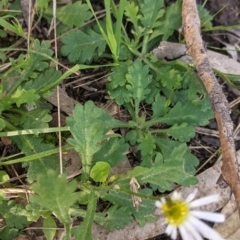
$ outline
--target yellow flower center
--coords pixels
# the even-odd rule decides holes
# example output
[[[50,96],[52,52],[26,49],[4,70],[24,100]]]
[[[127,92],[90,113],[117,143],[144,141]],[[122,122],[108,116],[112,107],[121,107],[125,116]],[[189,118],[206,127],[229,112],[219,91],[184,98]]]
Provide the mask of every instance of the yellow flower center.
[[[183,202],[179,200],[166,199],[166,203],[162,205],[162,210],[167,222],[173,225],[178,226],[182,224],[187,218],[189,214],[189,208],[186,202]]]

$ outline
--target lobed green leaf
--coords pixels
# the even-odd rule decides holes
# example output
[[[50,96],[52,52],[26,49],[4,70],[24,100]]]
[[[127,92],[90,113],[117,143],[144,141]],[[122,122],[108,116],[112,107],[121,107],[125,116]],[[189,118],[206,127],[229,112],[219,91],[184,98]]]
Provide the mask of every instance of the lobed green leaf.
[[[103,53],[106,47],[106,43],[102,35],[89,28],[86,32],[86,33],[80,30],[70,32],[68,34],[61,38],[63,45],[61,48],[61,53],[63,56],[67,56],[69,61],[73,63],[85,63],[86,61],[90,61],[93,59],[94,55],[101,56]]]
[[[162,96],[158,93],[155,98],[154,102],[152,104],[152,109],[153,113],[152,115],[152,119],[154,119],[164,116],[168,110],[167,105],[166,98],[163,96]]]
[[[127,158],[126,157],[124,154],[128,149],[129,147],[127,143],[125,143],[124,139],[114,138],[110,138],[110,139],[105,141],[101,143],[101,149],[93,155],[93,163],[97,162],[98,161],[103,161],[103,160],[111,165],[111,167],[115,166],[117,162],[123,161]]]
[[[155,32],[159,31],[158,32],[157,34],[154,35],[162,35],[162,40],[166,40],[172,35],[174,31],[179,29],[181,27],[182,21],[181,14],[178,13],[181,12],[181,8],[182,0],[177,0],[177,1],[171,4],[170,5],[166,10],[164,15],[162,19],[161,17],[161,22],[158,23],[158,30]]]
[[[55,221],[52,216],[50,216],[45,219],[44,218],[43,224],[43,228],[44,236],[45,236],[47,240],[51,240],[53,239],[55,235],[57,230],[56,229],[57,226]]]
[[[118,122],[109,115],[109,114],[102,109],[96,107],[92,101],[87,101],[84,106],[77,104],[73,112],[73,118],[67,118],[67,124],[70,128],[73,138],[68,139],[68,141],[80,154],[82,159],[83,169],[84,173],[89,174],[90,172],[90,168],[93,159],[93,155],[98,152],[101,148],[100,144],[108,130],[109,130]]]
[[[195,174],[195,168],[199,163],[198,159],[192,154],[189,151],[185,150],[184,152],[183,150],[183,155],[177,156],[175,157],[178,159],[183,161],[183,164],[185,171],[191,174]],[[173,153],[173,149],[178,148],[181,144],[180,142],[171,140],[169,139],[165,139],[161,138],[163,139],[156,139],[157,146],[159,147],[163,156],[165,160],[169,159],[169,153]]]
[[[4,217],[4,220],[6,224],[9,228],[12,228],[23,229],[29,222],[26,217],[25,214],[24,206],[22,204],[18,204],[17,202],[13,200],[8,200],[10,201],[2,201],[2,203],[0,205],[0,212],[2,217]],[[1,237],[1,232],[0,235]]]
[[[132,96],[136,103],[137,104],[138,104],[142,101],[145,100],[146,96],[150,91],[147,87],[152,80],[152,76],[150,75],[149,74],[149,68],[147,65],[143,65],[143,64],[140,59],[139,59],[135,61],[133,65],[128,68],[128,72],[126,75],[127,82],[131,85],[127,85],[127,89],[132,93]]]
[[[56,155],[52,155],[52,156],[43,157],[39,157],[34,160],[35,161],[30,161],[28,166],[29,166],[27,174],[28,180],[31,184],[34,180],[36,180],[38,175],[41,174],[46,174],[49,169],[54,169],[59,172],[59,160],[57,156]],[[40,137],[32,136],[19,136],[17,137],[13,137],[14,140],[17,144],[19,148],[24,154],[28,155],[40,153],[54,148],[55,147],[51,144],[44,143],[42,139]]]
[[[48,122],[50,122],[52,118],[50,114],[48,109],[40,108],[39,106],[39,108],[31,110],[32,111],[21,111],[21,116],[19,120],[21,125],[23,128],[24,129],[28,129],[43,128],[47,128],[48,126]]]
[[[95,213],[95,221],[105,228],[110,231],[112,231],[116,229],[122,229],[130,223],[133,219],[131,212],[129,211],[127,207],[119,207],[116,205],[114,205],[107,210],[103,212],[99,212]]]
[[[195,130],[194,126],[190,126],[186,123],[183,123],[178,125],[176,124],[175,124],[171,127],[167,129],[166,130],[167,133],[171,135],[174,139],[179,140],[181,142],[186,142],[190,141],[191,138],[194,138],[195,134]]]
[[[140,10],[142,14],[140,20],[142,24],[145,28],[149,29],[153,28],[153,26],[158,19],[159,18],[162,16],[163,12],[164,11],[160,9],[163,7],[164,1],[162,0],[140,0]]]
[[[34,79],[29,81],[25,84],[23,85],[24,89],[31,91],[30,90],[30,89],[34,89],[36,93],[40,93],[42,94],[41,90],[51,84],[57,81],[61,76],[62,75],[60,71],[56,71],[54,68],[50,68],[45,71],[41,73]],[[57,86],[57,83],[56,84]]]
[[[130,102],[131,98],[131,95],[126,87],[127,86],[120,86],[114,89],[113,87],[112,89],[112,85],[111,83],[107,85],[108,89],[108,92],[110,97],[115,100],[118,105],[124,105],[122,104]]]
[[[125,10],[125,14],[127,17],[127,21],[133,22],[131,23],[135,26],[134,27],[136,31],[138,27],[138,21],[141,16],[139,13],[139,6],[138,6],[133,2],[127,1],[126,4]]]
[[[70,223],[69,208],[76,202],[78,197],[76,193],[74,193],[77,187],[77,182],[74,181],[68,182],[65,175],[59,175],[53,170],[49,169],[46,174],[42,174],[37,177],[37,182],[32,185],[32,189],[36,193],[30,197],[30,202],[37,204],[44,208],[53,212],[57,217],[61,223]]]
[[[60,7],[58,7],[56,12],[57,14],[57,19],[58,19],[63,23],[68,26],[68,27],[73,28],[73,26],[79,27],[83,26],[83,24],[93,16],[91,12],[90,12],[87,4],[84,4],[80,1],[78,1],[74,3],[68,3],[67,5]]]
[[[147,155],[152,155],[155,148],[156,148],[155,141],[155,140],[150,133],[148,133],[138,139],[137,142],[139,143],[138,147],[138,150],[142,151],[141,152],[142,158],[143,158]]]
[[[29,105],[34,105],[35,103],[40,97],[39,95],[35,93],[35,89],[26,90],[19,86],[16,91],[15,91],[11,97],[13,99],[11,99],[13,103],[16,103],[17,107],[19,107],[24,103],[31,104]]]
[[[82,223],[78,228],[72,229],[72,233],[75,234],[75,238],[77,239],[92,240],[93,240],[92,233],[92,225],[94,220],[95,210],[96,212],[97,197],[95,196],[93,191],[90,192],[88,206],[86,215],[83,222]]]
[[[165,116],[161,118],[161,122],[172,125],[175,124],[180,124],[184,122],[188,123],[188,124],[193,126],[200,125],[204,125],[208,124],[209,120],[213,116],[211,108],[206,111],[200,111],[201,103],[197,105],[190,102],[186,102],[184,105],[179,102],[165,115]]]
[[[153,201],[148,199],[142,198],[142,200],[141,204],[138,209],[133,206],[132,198],[130,194],[117,190],[112,189],[105,193],[100,196],[105,200],[109,201],[120,207],[126,208],[126,211],[130,212],[126,215],[130,221],[129,213],[130,213],[134,216],[135,220],[142,226],[148,222],[151,222],[156,221],[156,217],[154,214],[154,210],[155,206]],[[151,196],[153,192],[149,189],[144,189],[139,191],[139,193],[143,193],[142,194]],[[124,222],[120,223],[120,226],[122,223],[122,225],[126,223],[126,219]]]

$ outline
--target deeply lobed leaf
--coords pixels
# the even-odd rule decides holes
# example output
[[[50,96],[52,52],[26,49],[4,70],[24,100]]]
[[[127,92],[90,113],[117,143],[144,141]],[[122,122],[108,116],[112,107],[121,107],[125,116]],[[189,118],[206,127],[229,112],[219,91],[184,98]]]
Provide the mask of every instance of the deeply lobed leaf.
[[[104,39],[101,34],[98,33],[91,29],[87,29],[86,33],[80,30],[70,32],[70,33],[61,38],[63,45],[61,48],[61,53],[63,56],[67,56],[69,61],[73,63],[85,63],[86,61],[90,61],[93,59],[94,55],[101,56],[103,53],[105,49],[106,45],[106,43]]]
[[[169,124],[180,124],[184,122],[188,123],[188,124],[193,126],[200,125],[207,125],[209,120],[213,115],[211,108],[205,111],[199,111],[198,105],[202,106],[201,105],[201,103],[197,105],[194,104],[190,102],[188,102],[184,105],[179,102],[161,119],[161,122]]]
[[[80,154],[82,159],[83,169],[84,173],[89,174],[94,154],[98,152],[101,148],[100,144],[103,138],[107,131],[114,127],[117,122],[116,120],[112,118],[109,114],[102,109],[96,107],[92,101],[87,101],[84,106],[78,104],[73,111],[73,118],[67,118],[67,124],[70,128],[73,138],[68,139],[68,141]]]
[[[12,68],[5,72],[3,76],[2,91],[4,96],[10,95],[15,92],[18,87],[23,83],[29,80],[38,77],[39,73],[45,70],[49,67],[50,62],[53,52],[50,48],[50,42],[46,41],[40,42],[37,38],[33,43],[30,50],[28,55],[24,56],[20,55],[18,59],[13,63]]]
[[[141,137],[138,139],[139,146],[138,144],[138,150],[142,151],[141,152],[142,158],[143,158],[147,155],[151,155],[156,147],[155,142],[155,140],[149,132],[148,134],[144,134],[146,135]]]
[[[96,213],[95,216],[95,221],[110,231],[112,231],[115,229],[122,229],[130,223],[133,219],[133,218],[131,213],[127,207],[119,207],[116,205],[114,205],[107,210],[101,213]]]
[[[158,31],[161,32],[162,38],[162,40],[166,40],[172,35],[174,31],[179,29],[180,28],[182,23],[181,14],[179,14],[180,9],[181,11],[181,6],[182,2],[181,0],[177,0],[177,1],[173,3],[167,8],[165,13],[159,24]]]
[[[125,143],[124,139],[112,138],[110,138],[110,139],[103,142],[100,150],[94,154],[93,159],[93,163],[104,160],[104,161],[109,163],[112,167],[118,162],[123,161],[127,158],[126,157],[124,154],[128,149],[129,147],[127,143]]]
[[[13,200],[7,201],[4,200],[0,205],[0,212],[2,217],[3,215],[6,224],[9,228],[13,228],[22,229],[25,225],[29,224],[29,222],[26,217],[25,214],[24,206],[22,204],[18,204],[17,202]],[[0,235],[1,237],[1,232]]]
[[[34,105],[35,103],[40,97],[39,95],[35,93],[35,89],[31,89],[26,91],[27,90],[20,88],[22,87],[18,87],[14,94],[11,97],[11,99],[14,105],[15,102],[18,108],[19,107],[24,103],[31,104],[29,105]]]
[[[139,6],[138,6],[133,2],[127,1],[126,4],[125,10],[125,14],[127,17],[127,21],[128,21],[132,22],[136,30],[138,27],[138,21],[141,16],[139,13]]]
[[[40,157],[35,159],[34,161],[30,161],[28,166],[29,166],[27,174],[28,180],[31,184],[34,180],[36,180],[39,174],[46,174],[49,169],[54,169],[58,171],[59,171],[59,160],[57,156],[49,156],[45,157]],[[48,144],[43,142],[43,141],[44,140],[39,137],[33,136],[20,136],[12,138],[15,139],[13,140],[17,143],[19,150],[20,148],[23,154],[29,155],[43,152],[48,150],[53,149],[53,145],[48,143]]]
[[[164,10],[160,11],[160,10],[163,6],[164,1],[162,0],[140,0],[140,9],[142,13],[140,20],[143,26],[148,29],[151,29],[152,27],[158,19],[162,15],[163,11]]]
[[[122,208],[122,210],[126,210],[128,213],[126,214],[127,218],[128,219],[126,219],[120,223],[120,226],[127,223],[126,220],[130,220],[131,219],[129,215],[130,212],[134,217],[137,222],[142,226],[148,222],[152,222],[156,220],[156,216],[154,214],[154,206],[153,201],[143,198],[140,206],[137,210],[133,205],[132,199],[131,195],[121,191],[112,189],[107,192],[102,194],[101,197],[105,200],[109,201]],[[143,194],[146,195],[152,195],[152,191],[149,189],[144,189],[139,191]],[[112,226],[108,224],[107,227],[112,227]],[[121,219],[120,217],[119,222]]]
[[[145,100],[146,96],[150,91],[147,87],[150,83],[152,81],[152,77],[153,76],[149,75],[149,68],[147,65],[143,65],[140,59],[138,59],[133,65],[128,68],[128,72],[126,75],[127,82],[131,85],[127,85],[127,88],[132,94],[133,99],[139,104],[141,101]]]
[[[69,208],[77,201],[78,197],[76,193],[74,193],[77,187],[77,182],[74,181],[68,182],[65,175],[58,175],[55,171],[50,169],[46,174],[42,174],[37,177],[37,182],[32,185],[32,189],[36,193],[30,197],[30,202],[37,204],[44,208],[53,212],[57,216],[61,223],[70,223]]]
[[[80,27],[85,23],[85,21],[89,20],[92,16],[91,12],[90,12],[87,4],[84,4],[80,1],[78,1],[74,3],[68,3],[67,5],[60,7],[57,8],[57,17],[60,21],[68,26],[68,27],[73,28],[73,26]]]

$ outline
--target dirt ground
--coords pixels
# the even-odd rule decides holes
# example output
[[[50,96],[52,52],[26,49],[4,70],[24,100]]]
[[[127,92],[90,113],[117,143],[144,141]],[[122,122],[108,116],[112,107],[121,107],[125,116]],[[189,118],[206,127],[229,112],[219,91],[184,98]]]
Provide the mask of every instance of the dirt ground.
[[[214,21],[216,25],[228,25],[240,23],[240,1],[238,0],[220,0],[216,1],[212,0],[208,0],[207,5],[207,9],[209,9],[210,13],[214,14],[220,10],[220,9],[224,9],[222,11],[217,14],[214,18]]]

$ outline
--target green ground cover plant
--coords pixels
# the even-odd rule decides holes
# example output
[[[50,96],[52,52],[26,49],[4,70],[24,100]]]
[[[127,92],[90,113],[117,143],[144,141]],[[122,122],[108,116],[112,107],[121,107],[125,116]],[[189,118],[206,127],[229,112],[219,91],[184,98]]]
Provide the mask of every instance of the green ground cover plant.
[[[176,40],[176,32],[181,26],[181,1],[178,0],[169,5],[167,0],[138,0],[132,1],[120,0],[117,5],[111,0],[104,0],[105,18],[99,19],[90,0],[77,1],[56,7],[57,36],[61,43],[60,56],[68,59],[72,67],[66,70],[55,70],[61,58],[55,59],[50,40],[41,40],[31,37],[29,48],[17,47],[8,41],[10,32],[17,39],[28,39],[18,19],[21,11],[19,0],[13,1],[1,0],[0,7],[4,11],[0,12],[0,37],[4,46],[0,51],[1,62],[6,68],[1,69],[0,98],[0,137],[9,136],[20,151],[17,155],[2,157],[0,161],[1,170],[0,183],[10,178],[4,166],[20,162],[26,171],[28,189],[34,192],[28,199],[21,193],[18,197],[25,200],[20,202],[16,199],[7,199],[0,189],[0,213],[6,224],[0,231],[1,240],[13,238],[24,232],[24,228],[43,217],[43,227],[45,236],[49,240],[57,233],[55,229],[59,221],[64,227],[64,239],[93,239],[91,228],[93,222],[97,222],[110,231],[123,228],[134,220],[143,225],[157,220],[154,214],[154,201],[159,198],[158,194],[171,191],[174,183],[184,186],[189,186],[198,182],[194,174],[199,161],[189,150],[186,144],[195,136],[194,127],[207,125],[213,115],[208,97],[203,87],[199,85],[193,68],[178,61],[159,60],[150,52],[162,40]],[[108,95],[121,109],[125,109],[130,117],[126,122],[115,118],[91,101],[76,105],[72,116],[67,118],[65,128],[49,128],[52,106],[41,97],[51,94],[52,89],[76,71],[87,69],[107,69],[111,72],[106,86]],[[60,174],[58,147],[48,141],[42,136],[55,131],[69,132],[67,139],[63,146],[63,152],[73,148],[80,154],[82,166],[82,174],[70,182],[66,177],[66,173]],[[111,170],[120,162],[127,159],[126,153],[131,146],[136,146],[142,160],[125,174],[112,174]],[[36,0],[35,9],[36,21],[44,20],[50,25],[52,17],[52,0]],[[204,29],[211,28],[211,17],[204,8],[199,7]],[[108,204],[104,211],[96,211],[99,200]],[[84,219],[79,226],[72,228],[73,220],[76,216]],[[128,188],[134,178],[141,188]],[[13,188],[15,184],[7,182],[2,188]],[[119,134],[120,127],[126,129],[126,135]],[[13,57],[9,57],[9,52],[17,53]]]

